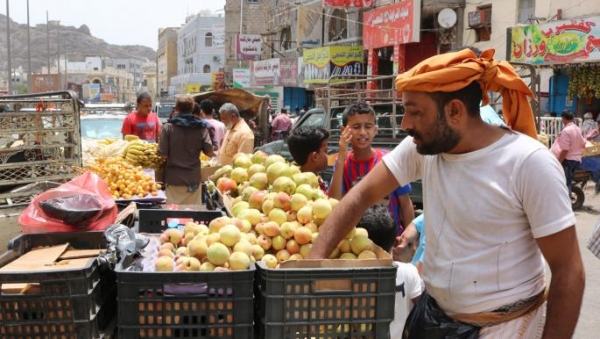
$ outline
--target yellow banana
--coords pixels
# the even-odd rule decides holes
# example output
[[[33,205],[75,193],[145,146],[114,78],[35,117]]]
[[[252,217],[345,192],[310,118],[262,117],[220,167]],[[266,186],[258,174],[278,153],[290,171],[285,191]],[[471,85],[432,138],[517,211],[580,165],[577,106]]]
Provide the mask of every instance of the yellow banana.
[[[128,141],[139,140],[139,137],[135,135],[125,135],[124,140]]]
[[[138,156],[144,156],[144,152],[134,148],[128,148],[127,151],[128,156],[130,154],[132,154]]]

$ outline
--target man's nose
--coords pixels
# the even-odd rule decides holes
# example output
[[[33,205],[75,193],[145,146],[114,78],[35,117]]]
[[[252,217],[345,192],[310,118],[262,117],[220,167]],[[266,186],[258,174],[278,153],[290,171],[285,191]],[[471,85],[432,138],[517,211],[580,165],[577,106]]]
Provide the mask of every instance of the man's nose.
[[[412,129],[413,129],[413,123],[411,119],[405,114],[402,119],[401,124],[401,129],[405,131]]]

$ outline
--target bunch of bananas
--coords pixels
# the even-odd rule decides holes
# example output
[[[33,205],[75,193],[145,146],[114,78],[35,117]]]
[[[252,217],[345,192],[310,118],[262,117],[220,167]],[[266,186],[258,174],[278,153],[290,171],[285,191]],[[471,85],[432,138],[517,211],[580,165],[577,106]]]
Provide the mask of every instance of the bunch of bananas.
[[[124,158],[130,163],[135,166],[139,166],[146,168],[159,169],[164,163],[164,161],[158,153],[157,148],[158,145],[154,143],[149,143],[143,140],[135,139],[137,140],[130,140],[124,154]]]
[[[99,141],[99,144],[104,145],[110,145],[114,143],[120,139],[112,138],[106,138],[104,139]]]

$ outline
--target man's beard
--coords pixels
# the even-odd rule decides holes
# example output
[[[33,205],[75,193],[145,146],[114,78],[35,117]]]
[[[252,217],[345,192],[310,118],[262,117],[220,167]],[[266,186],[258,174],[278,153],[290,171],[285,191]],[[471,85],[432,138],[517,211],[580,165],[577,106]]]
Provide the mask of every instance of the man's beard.
[[[458,133],[449,126],[444,115],[442,111],[438,115],[438,119],[436,125],[430,128],[425,134],[429,134],[430,140],[423,140],[423,133],[412,130],[407,131],[408,134],[414,138],[419,140],[421,143],[416,145],[418,153],[425,155],[434,155],[447,152],[456,147],[461,138],[460,134]]]

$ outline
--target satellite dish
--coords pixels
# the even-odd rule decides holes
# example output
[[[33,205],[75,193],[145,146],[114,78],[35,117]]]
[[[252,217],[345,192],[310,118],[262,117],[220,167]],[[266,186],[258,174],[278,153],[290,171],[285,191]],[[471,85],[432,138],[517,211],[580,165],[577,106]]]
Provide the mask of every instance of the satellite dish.
[[[450,28],[454,26],[456,24],[457,20],[457,15],[455,11],[453,9],[449,8],[445,8],[438,13],[438,17],[437,19],[440,26],[444,28]]]

